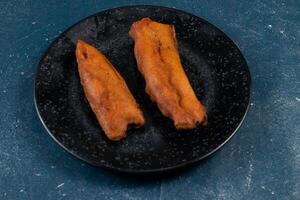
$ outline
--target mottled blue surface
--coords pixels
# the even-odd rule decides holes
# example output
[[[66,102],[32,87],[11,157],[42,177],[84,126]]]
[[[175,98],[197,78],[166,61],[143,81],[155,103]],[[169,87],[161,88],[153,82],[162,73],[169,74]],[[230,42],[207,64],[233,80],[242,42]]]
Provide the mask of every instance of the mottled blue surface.
[[[300,2],[296,0],[286,1],[248,1],[244,0],[216,1],[206,1],[184,0],[152,2],[153,4],[178,8],[200,16],[218,26],[234,40],[244,54],[249,66],[253,80],[253,93],[251,107],[243,125],[234,137],[218,152],[195,167],[165,178],[139,179],[128,176],[123,176],[89,166],[62,150],[46,133],[36,114],[33,102],[33,86],[36,67],[41,56],[51,41],[62,31],[83,17],[108,8],[126,5],[142,4],[148,1],[130,1],[126,0],[110,1],[60,1],[56,0],[48,1],[2,0],[0,4],[0,115],[0,199],[73,199],[187,199],[254,199],[258,200],[273,199],[287,200],[300,198]]]

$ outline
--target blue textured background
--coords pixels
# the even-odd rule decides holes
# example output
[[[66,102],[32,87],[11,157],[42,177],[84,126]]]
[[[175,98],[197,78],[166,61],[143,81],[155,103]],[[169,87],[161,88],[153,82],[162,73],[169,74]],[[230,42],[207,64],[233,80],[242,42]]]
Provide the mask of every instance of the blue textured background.
[[[299,0],[281,1],[248,1],[244,0],[212,1],[178,0],[155,1],[151,4],[178,8],[195,14],[218,26],[234,40],[246,57],[253,79],[253,92],[251,107],[243,125],[234,137],[218,152],[195,167],[167,178],[141,179],[115,174],[87,165],[64,151],[46,133],[36,114],[33,103],[33,88],[35,72],[39,59],[50,43],[58,34],[77,21],[96,12],[113,7],[146,3],[147,1],[112,0],[108,1],[88,0],[90,1],[69,0],[64,2],[57,0],[45,1],[1,0],[0,5],[0,152],[0,199],[31,199],[35,200],[46,199],[203,199],[254,199],[258,200],[275,199],[285,200],[300,199],[300,6]]]

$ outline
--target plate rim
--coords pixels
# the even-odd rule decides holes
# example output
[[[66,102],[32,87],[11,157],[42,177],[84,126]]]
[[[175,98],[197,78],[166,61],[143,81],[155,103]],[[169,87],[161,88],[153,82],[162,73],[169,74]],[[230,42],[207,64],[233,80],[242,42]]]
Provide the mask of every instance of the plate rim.
[[[250,104],[252,97],[252,80],[251,75],[247,61],[241,51],[238,45],[228,36],[223,31],[213,24],[202,18],[201,17],[189,12],[175,8],[157,5],[137,4],[139,5],[134,5],[120,6],[108,8],[87,16],[77,21],[73,24],[67,28],[54,39],[47,47],[47,48],[42,55],[37,65],[34,81],[33,96],[34,106],[38,116],[42,124],[46,131],[57,144],[69,153],[75,157],[93,166],[106,169],[113,170],[118,172],[136,174],[141,174],[158,173],[166,171],[172,171],[186,167],[196,163],[208,157],[217,151],[227,143],[236,133],[239,129],[243,123],[250,108]],[[249,89],[247,106],[244,112],[243,116],[238,125],[235,129],[225,141],[213,150],[205,155],[189,161],[172,166],[168,167],[159,168],[151,169],[137,169],[123,168],[117,167],[110,165],[99,164],[92,161],[86,159],[78,155],[74,152],[70,150],[66,147],[59,141],[55,137],[48,128],[43,119],[38,108],[36,97],[36,86],[38,74],[42,62],[47,55],[53,45],[57,42],[61,35],[65,34],[67,32],[77,25],[89,18],[99,15],[103,13],[118,9],[126,9],[128,8],[159,8],[173,11],[182,13],[196,18],[214,28],[219,31],[224,35],[226,39],[232,42],[237,48],[242,59],[246,65],[246,72],[248,79],[248,85]]]

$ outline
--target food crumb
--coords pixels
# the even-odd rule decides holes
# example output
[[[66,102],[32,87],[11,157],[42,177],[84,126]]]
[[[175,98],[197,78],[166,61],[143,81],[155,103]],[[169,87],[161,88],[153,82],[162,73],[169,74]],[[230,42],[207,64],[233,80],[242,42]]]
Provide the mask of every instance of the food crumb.
[[[285,30],[280,30],[280,32],[283,36],[287,37],[287,36],[284,31]]]
[[[65,183],[62,183],[56,186],[58,187],[55,188],[59,188],[62,187]]]

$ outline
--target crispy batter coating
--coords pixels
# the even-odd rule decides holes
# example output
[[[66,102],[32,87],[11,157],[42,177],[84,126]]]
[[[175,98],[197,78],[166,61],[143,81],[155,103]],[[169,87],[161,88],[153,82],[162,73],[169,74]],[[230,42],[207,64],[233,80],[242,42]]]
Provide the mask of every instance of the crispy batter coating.
[[[134,51],[138,66],[138,68],[144,77],[146,82],[146,92],[154,102],[156,102],[163,115],[172,119],[177,129],[190,129],[195,128],[197,124],[206,124],[207,120],[206,112],[204,107],[197,98],[192,88],[181,64],[176,41],[175,30],[173,26],[156,22],[148,18],[144,18],[132,24],[129,35],[130,34],[135,43]]]
[[[105,56],[95,48],[83,41],[79,40],[77,44],[76,53],[80,78],[85,94],[93,111],[95,114],[102,128],[109,139],[117,141],[125,137],[128,124],[133,124],[139,127],[143,125],[145,121],[143,115],[130,91],[122,77],[120,75]]]

